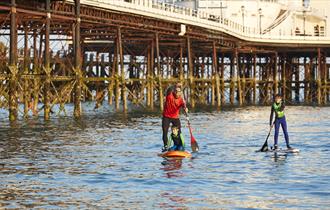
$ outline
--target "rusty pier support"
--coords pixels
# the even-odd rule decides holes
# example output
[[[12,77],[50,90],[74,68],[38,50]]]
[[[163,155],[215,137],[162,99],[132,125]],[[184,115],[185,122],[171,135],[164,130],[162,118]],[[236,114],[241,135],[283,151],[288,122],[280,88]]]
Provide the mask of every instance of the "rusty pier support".
[[[16,8],[16,4],[15,0],[11,0],[10,22],[10,43],[9,64],[9,72],[10,76],[9,81],[9,120],[12,121],[16,121],[18,116],[18,111],[17,90],[17,78],[18,74],[17,61],[17,29]]]
[[[122,102],[123,107],[123,111],[126,112],[127,110],[127,104],[126,87],[125,73],[124,64],[124,60],[123,47],[122,38],[121,27],[118,27],[117,32],[118,45],[120,65],[120,69],[121,77],[120,75],[121,91]]]
[[[81,45],[80,34],[80,26],[81,22],[80,15],[80,0],[75,0],[75,14],[76,18],[75,27],[75,31],[73,39],[74,39],[74,63],[75,81],[76,79],[74,94],[74,117],[78,118],[79,117],[81,116],[81,101],[82,87],[83,79],[81,67],[82,64],[81,59],[81,48],[80,43]]]
[[[51,17],[50,8],[50,0],[46,0],[46,14],[45,35],[45,39],[44,64],[43,68],[44,72],[45,78],[43,93],[44,101],[44,118],[45,120],[49,120],[50,116],[50,92],[49,94],[50,88],[51,77],[50,58],[50,40],[49,42],[50,34],[50,21]]]
[[[159,90],[159,106],[161,111],[163,111],[164,107],[164,96],[163,91],[162,76],[160,56],[159,41],[159,34],[157,33],[156,32],[155,37],[156,53],[157,71],[157,75]]]
[[[195,108],[195,88],[193,72],[194,72],[193,60],[192,55],[191,40],[189,36],[187,36],[187,48],[188,66],[189,77],[190,95],[190,103],[192,108]]]
[[[218,68],[219,63],[219,59],[217,55],[216,43],[214,41],[213,44],[213,61],[211,61],[215,64],[213,64],[214,72],[213,70],[213,75],[215,75],[215,95],[217,96],[215,96],[217,103],[217,108],[219,108],[221,107],[221,103],[223,95],[222,97],[221,94],[221,86],[220,82],[219,67]],[[223,70],[223,65],[221,69]],[[211,104],[214,105],[214,102]]]
[[[28,29],[25,25],[24,30],[24,52],[23,71],[23,75],[26,76],[29,74],[29,66],[28,68],[29,62],[29,58],[30,56],[28,48]],[[27,118],[28,116],[29,106],[30,94],[29,85],[29,81],[26,77],[23,81],[24,83],[23,87],[24,91],[23,95],[24,107],[24,117]]]

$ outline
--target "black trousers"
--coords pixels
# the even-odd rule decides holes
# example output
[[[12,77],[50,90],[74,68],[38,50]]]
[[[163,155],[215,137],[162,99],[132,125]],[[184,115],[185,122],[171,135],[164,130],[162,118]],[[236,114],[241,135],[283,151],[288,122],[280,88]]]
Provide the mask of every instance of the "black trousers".
[[[163,142],[165,147],[166,146],[168,142],[168,132],[170,124],[173,123],[171,124],[179,128],[179,132],[181,132],[181,123],[179,118],[171,118],[163,117],[162,122],[163,138]]]

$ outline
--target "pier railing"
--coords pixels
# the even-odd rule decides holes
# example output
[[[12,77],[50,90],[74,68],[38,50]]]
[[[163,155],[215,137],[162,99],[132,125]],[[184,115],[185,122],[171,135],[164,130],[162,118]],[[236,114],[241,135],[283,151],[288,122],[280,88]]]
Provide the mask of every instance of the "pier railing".
[[[204,12],[204,11],[195,10],[171,4],[162,3],[154,0],[81,0],[81,4],[93,6],[106,9],[109,9],[122,12],[127,12],[176,22],[183,24],[198,26],[218,31],[224,32],[228,34],[247,41],[277,43],[294,43],[317,44],[330,43],[330,37],[326,36],[297,36],[293,33],[288,34],[276,32],[277,34],[271,31],[263,34],[257,28],[244,26],[238,23],[225,18]]]

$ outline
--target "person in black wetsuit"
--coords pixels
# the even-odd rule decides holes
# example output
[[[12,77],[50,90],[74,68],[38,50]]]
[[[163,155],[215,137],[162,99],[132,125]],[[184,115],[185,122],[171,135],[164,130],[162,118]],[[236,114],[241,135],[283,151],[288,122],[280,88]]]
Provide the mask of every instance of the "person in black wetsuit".
[[[173,146],[171,145],[167,145],[172,147],[169,148],[169,151],[183,151],[185,150],[184,146],[185,147],[184,139],[183,135],[177,126],[172,126],[171,129],[172,129],[172,133],[170,135],[169,140],[169,144],[173,144]]]
[[[284,135],[286,143],[286,145],[288,149],[292,149],[289,143],[289,137],[287,129],[287,125],[285,115],[284,113],[285,105],[282,99],[281,95],[278,94],[275,96],[275,100],[273,104],[272,105],[271,110],[270,119],[269,123],[271,127],[275,125],[274,145],[273,149],[275,150],[278,149],[278,141],[279,129],[280,125],[281,125]],[[275,120],[273,124],[273,119],[275,113]]]

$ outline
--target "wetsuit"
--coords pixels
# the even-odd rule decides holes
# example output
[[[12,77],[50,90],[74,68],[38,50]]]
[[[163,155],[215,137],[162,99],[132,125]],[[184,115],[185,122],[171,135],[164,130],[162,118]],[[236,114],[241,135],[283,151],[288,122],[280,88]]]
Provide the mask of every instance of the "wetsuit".
[[[173,141],[173,146],[172,146],[168,149],[171,151],[175,150],[176,151],[184,151],[184,138],[181,132],[178,132],[180,133],[176,136],[172,133],[170,136],[170,145]]]
[[[280,125],[281,125],[284,135],[287,147],[291,147],[289,145],[289,135],[288,135],[286,119],[284,114],[284,110],[285,106],[284,102],[280,102],[282,103],[273,103],[271,110],[270,119],[270,125],[272,125],[273,117],[275,112],[275,123],[274,121],[275,126],[274,145],[275,148],[277,148],[278,142],[279,129]]]
[[[162,125],[163,135],[163,139],[164,147],[167,148],[168,138],[168,130],[171,122],[174,126],[178,127],[180,134],[181,132],[181,123],[179,118],[179,114],[180,108],[182,108],[186,107],[185,103],[182,97],[175,98],[174,92],[175,88],[173,87],[168,89],[166,96],[163,114]]]

